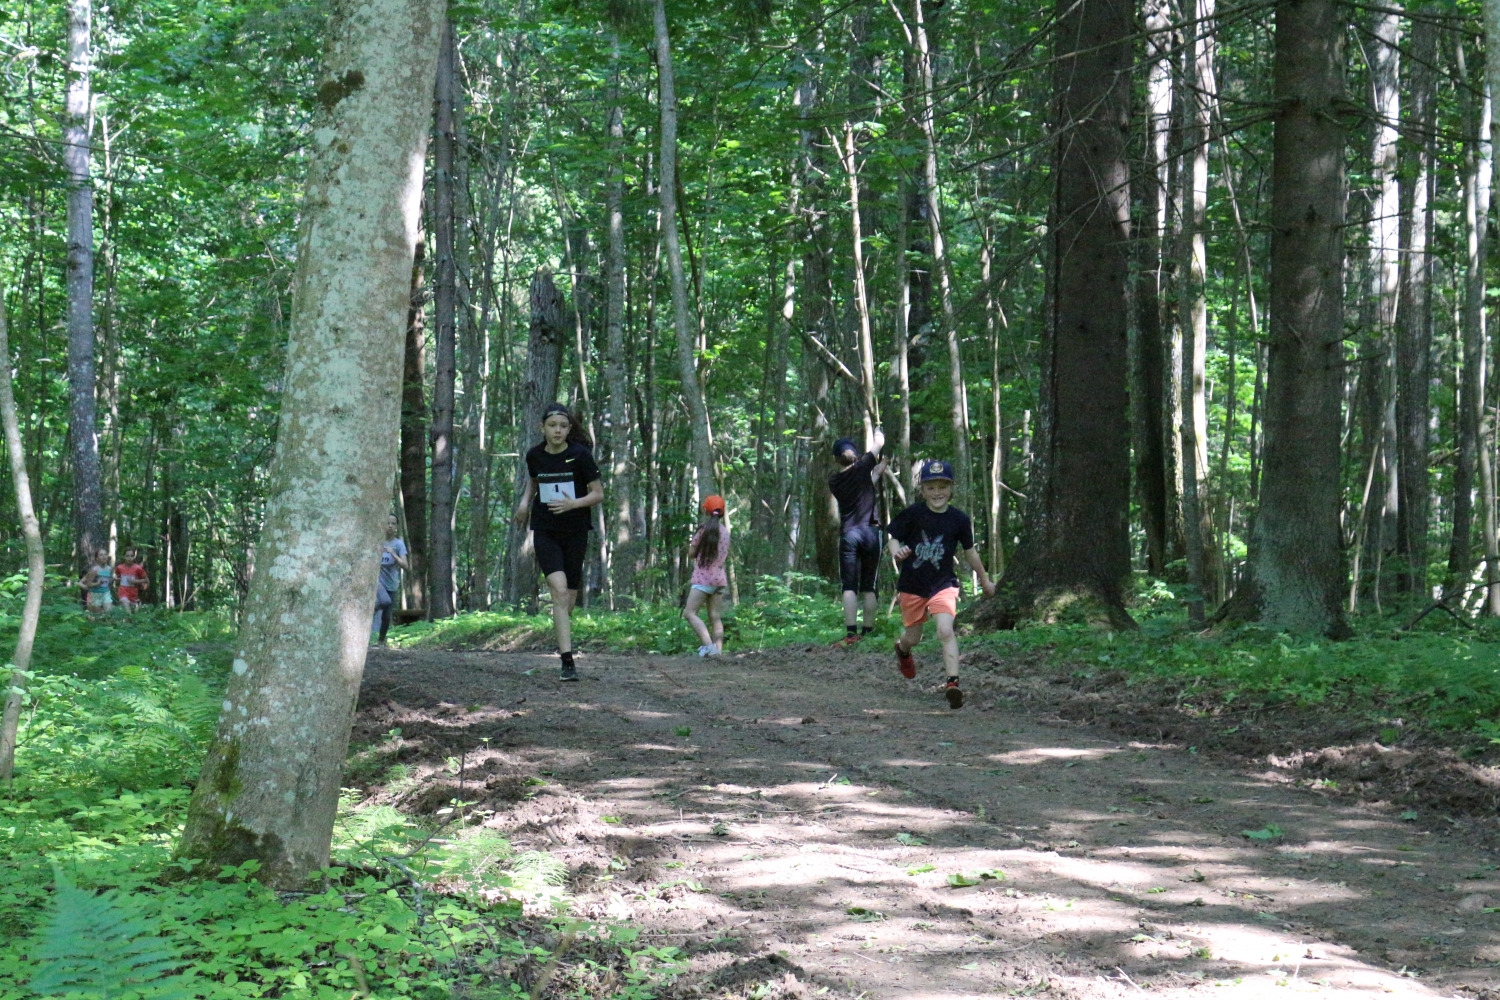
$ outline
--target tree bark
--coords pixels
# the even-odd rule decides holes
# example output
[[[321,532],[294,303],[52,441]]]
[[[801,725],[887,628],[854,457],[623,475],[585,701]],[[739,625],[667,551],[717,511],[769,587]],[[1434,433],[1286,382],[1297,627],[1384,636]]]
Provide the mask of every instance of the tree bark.
[[[293,887],[327,863],[353,712],[365,659],[378,566],[377,545],[389,507],[399,418],[401,343],[418,219],[435,63],[445,18],[437,0],[338,0],[330,20],[331,42],[322,70],[303,213],[280,423],[255,571],[217,732],[193,795],[177,855],[217,865],[259,861],[258,879],[279,887]]]
[[[933,268],[938,284],[945,339],[949,358],[950,410],[957,480],[955,487],[959,497],[970,497],[971,469],[969,446],[969,423],[966,388],[963,375],[961,346],[952,296],[950,266],[948,262],[941,221],[941,193],[938,182],[937,152],[932,61],[924,12],[924,0],[913,0],[912,34],[922,99],[919,122],[924,141],[923,184],[931,243]]]
[[[1346,574],[1340,546],[1340,414],[1343,362],[1343,229],[1345,217],[1344,30],[1343,8],[1333,0],[1278,0],[1275,17],[1273,174],[1272,178],[1269,358],[1264,405],[1265,436],[1259,510],[1250,539],[1247,573],[1218,617],[1226,621],[1259,621],[1277,630],[1348,637],[1341,600]]]
[[[427,611],[428,495],[427,490],[427,462],[428,414],[425,398],[425,316],[426,290],[424,271],[425,240],[419,231],[412,264],[404,352],[400,438],[400,486],[409,569],[404,575],[408,608]]]
[[[1183,357],[1180,375],[1184,399],[1180,432],[1182,436],[1182,501],[1188,589],[1186,600],[1190,624],[1203,623],[1206,586],[1205,547],[1212,534],[1202,494],[1208,471],[1205,366],[1207,340],[1206,239],[1210,110],[1208,101],[1212,88],[1212,40],[1213,0],[1196,0],[1183,54],[1183,160],[1181,168],[1181,259],[1179,275],[1179,318]]]
[[[45,554],[39,522],[34,510],[14,394],[4,288],[0,286],[0,417],[9,457],[12,483],[27,554],[27,590],[5,692],[4,707],[0,715],[0,781],[9,782],[13,776],[20,715],[33,646],[37,630],[45,580]]]
[[[1145,6],[1147,76],[1145,120],[1145,160],[1140,171],[1140,227],[1136,242],[1138,262],[1134,301],[1136,315],[1133,374],[1135,480],[1145,542],[1147,573],[1159,577],[1165,575],[1167,563],[1168,503],[1168,470],[1166,462],[1166,374],[1164,370],[1165,343],[1162,327],[1162,239],[1166,216],[1167,192],[1165,181],[1168,128],[1172,105],[1169,11],[1165,0],[1154,0]]]
[[[103,497],[98,438],[93,300],[94,266],[93,195],[91,172],[92,96],[91,0],[69,0],[67,87],[64,112],[63,156],[66,175],[67,223],[68,369],[70,401],[69,426],[72,464],[75,543],[74,557],[81,567],[106,540],[102,528]]]
[[[1044,333],[1039,422],[1033,471],[1028,484],[1027,530],[997,597],[978,604],[971,615],[978,625],[1007,628],[1025,621],[1080,616],[1118,628],[1135,627],[1123,605],[1130,572],[1128,531],[1129,455],[1127,422],[1126,347],[1129,193],[1125,140],[1129,113],[1132,9],[1126,0],[1058,0],[1053,84],[1055,140],[1049,251],[1050,289]]]
[[[626,253],[624,224],[623,109],[620,100],[619,40],[613,37],[608,137],[609,163],[606,190],[607,239],[606,270],[606,380],[609,394],[608,423],[611,463],[610,478],[613,515],[605,521],[614,540],[610,587],[617,607],[621,596],[632,594],[636,575],[641,570],[642,540],[636,533],[634,464],[632,452],[634,423],[631,411],[624,328]]]
[[[653,19],[659,86],[660,134],[660,182],[661,220],[671,285],[674,327],[682,391],[688,410],[692,460],[699,498],[717,493],[705,400],[697,369],[693,327],[690,321],[677,218],[676,180],[677,172],[677,104],[670,43],[664,0],[653,0]]]
[[[1395,374],[1398,472],[1397,592],[1425,597],[1428,585],[1429,471],[1430,434],[1429,427],[1432,322],[1430,296],[1432,266],[1427,249],[1432,220],[1431,193],[1433,182],[1432,132],[1435,124],[1436,90],[1432,65],[1436,52],[1436,27],[1430,20],[1420,18],[1412,23],[1411,59],[1407,61],[1408,129],[1413,138],[1402,190],[1400,301],[1397,313]],[[1491,60],[1486,67],[1500,67],[1500,60]]]
[[[457,87],[455,40],[451,22],[444,30],[434,88],[433,184],[436,263],[434,283],[435,362],[430,440],[431,452],[431,514],[428,582],[430,617],[436,620],[454,615],[454,545],[455,489],[453,448],[456,369],[457,282],[455,260],[455,110]]]
[[[517,464],[513,509],[524,491],[529,488],[529,475],[523,458],[539,436],[543,410],[556,399],[561,365],[561,349],[569,320],[563,301],[550,272],[540,271],[533,276],[530,286],[530,322],[526,371],[521,390],[521,404],[516,438]],[[537,607],[537,569],[531,531],[524,525],[510,528],[505,596],[506,602],[535,614]]]

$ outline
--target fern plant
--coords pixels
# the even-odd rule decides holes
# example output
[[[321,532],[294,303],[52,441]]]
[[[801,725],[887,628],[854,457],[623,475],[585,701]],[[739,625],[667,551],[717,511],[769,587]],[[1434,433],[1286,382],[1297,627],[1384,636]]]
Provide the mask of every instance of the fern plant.
[[[94,894],[76,887],[59,870],[52,912],[34,955],[42,964],[29,985],[32,991],[43,996],[90,996],[105,1000],[130,992],[154,1000],[186,1000],[192,996],[191,975],[171,973],[184,964],[150,921],[112,893]]]

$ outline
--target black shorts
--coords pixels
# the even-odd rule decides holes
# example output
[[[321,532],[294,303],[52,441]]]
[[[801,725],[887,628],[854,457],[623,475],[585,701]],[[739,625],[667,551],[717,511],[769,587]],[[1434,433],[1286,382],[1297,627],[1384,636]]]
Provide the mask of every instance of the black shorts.
[[[558,571],[565,574],[567,588],[571,590],[581,589],[584,562],[588,539],[588,532],[570,533],[558,533],[533,529],[534,548],[538,566],[544,577]]]
[[[841,534],[839,547],[842,591],[861,593],[874,593],[876,589],[876,575],[880,559],[880,531],[873,526],[863,526],[846,530]]]

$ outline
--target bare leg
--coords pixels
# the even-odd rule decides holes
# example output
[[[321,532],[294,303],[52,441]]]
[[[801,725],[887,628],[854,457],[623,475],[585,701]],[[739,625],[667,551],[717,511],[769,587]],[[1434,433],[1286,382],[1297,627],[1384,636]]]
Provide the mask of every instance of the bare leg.
[[[724,629],[721,613],[722,595],[715,593],[709,597],[708,603],[714,647],[718,652],[722,652]]]
[[[842,595],[845,626],[851,628],[856,625],[857,617],[857,594],[851,590],[845,590]]]
[[[546,581],[552,598],[552,613],[559,651],[564,652],[572,652],[571,635],[571,608],[578,592],[568,589],[565,573],[559,571],[546,575]]]
[[[933,616],[936,624],[937,633],[942,645],[943,658],[947,677],[957,677],[959,670],[959,651],[954,626],[954,616],[944,613],[938,613]]]
[[[698,611],[709,595],[701,591],[690,588],[687,597],[682,615],[688,622],[699,639],[702,646],[713,646],[713,640]]]
[[[903,651],[910,652],[921,641],[924,625],[919,623],[905,628],[898,644]]]
[[[876,594],[872,591],[863,593],[863,628],[873,630],[876,622],[877,602]],[[846,613],[846,621],[853,616]],[[852,620],[847,623],[852,624]]]

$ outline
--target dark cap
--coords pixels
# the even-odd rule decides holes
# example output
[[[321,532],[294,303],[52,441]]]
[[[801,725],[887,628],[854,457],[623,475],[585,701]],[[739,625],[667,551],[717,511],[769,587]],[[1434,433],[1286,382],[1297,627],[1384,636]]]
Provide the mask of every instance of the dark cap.
[[[932,459],[923,463],[919,473],[919,482],[924,484],[931,481],[944,480],[951,482],[955,479],[952,465],[944,460]]]
[[[840,456],[847,450],[859,453],[859,449],[855,442],[851,439],[845,438],[839,438],[833,444],[833,455]]]

